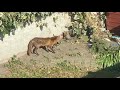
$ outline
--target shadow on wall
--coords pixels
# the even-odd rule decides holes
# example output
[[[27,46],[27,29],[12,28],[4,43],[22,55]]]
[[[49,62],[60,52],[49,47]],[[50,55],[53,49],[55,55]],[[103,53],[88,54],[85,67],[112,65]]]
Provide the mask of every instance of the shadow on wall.
[[[104,69],[100,70],[96,72],[89,72],[87,73],[89,74],[84,77],[81,78],[120,78],[120,63],[117,64],[113,66],[109,67],[108,67]]]
[[[111,32],[113,36],[114,35],[120,36],[120,26],[118,26],[110,30],[110,34]]]

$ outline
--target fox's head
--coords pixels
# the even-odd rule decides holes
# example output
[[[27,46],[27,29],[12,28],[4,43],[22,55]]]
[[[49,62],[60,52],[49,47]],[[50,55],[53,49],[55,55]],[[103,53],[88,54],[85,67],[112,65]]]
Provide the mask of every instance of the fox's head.
[[[63,39],[63,33],[58,36],[59,39]]]

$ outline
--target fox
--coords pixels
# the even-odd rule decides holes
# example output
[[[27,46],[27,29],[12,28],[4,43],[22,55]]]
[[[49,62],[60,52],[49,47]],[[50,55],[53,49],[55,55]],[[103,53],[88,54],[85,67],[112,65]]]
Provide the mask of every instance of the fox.
[[[31,53],[36,53],[34,54],[39,55],[37,51],[39,49],[37,48],[41,48],[44,47],[48,53],[50,50],[52,53],[56,53],[55,52],[53,49],[54,46],[58,43],[65,37],[66,39],[70,39],[70,36],[66,34],[69,34],[66,32],[64,32],[58,36],[48,37],[46,38],[36,37],[29,41],[31,42],[28,43],[28,47],[27,54],[29,57]]]
[[[66,39],[71,39],[71,38],[68,31],[64,31],[61,35],[57,36],[56,36],[45,38],[36,37],[31,40],[28,45],[27,55],[31,56],[29,55],[32,53],[36,53],[34,54],[40,55],[37,53],[37,49],[40,48],[45,48],[47,52],[50,51],[54,53],[55,53],[53,49],[53,46],[58,45],[56,44],[60,44],[58,43],[62,40],[61,39],[65,38]]]

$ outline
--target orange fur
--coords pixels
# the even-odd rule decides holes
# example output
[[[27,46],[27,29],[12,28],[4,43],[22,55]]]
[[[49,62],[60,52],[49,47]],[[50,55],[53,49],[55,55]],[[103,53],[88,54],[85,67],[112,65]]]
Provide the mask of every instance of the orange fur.
[[[52,37],[44,38],[42,38],[36,37],[31,40],[28,45],[27,55],[31,55],[29,54],[34,53],[38,55],[40,55],[37,53],[37,49],[40,47],[46,47],[46,49],[49,48],[51,49],[53,53],[55,53],[53,49],[53,46],[59,42],[63,37],[63,34],[60,34],[62,35]],[[34,51],[32,50],[34,47]],[[48,51],[48,50],[47,49],[47,51]]]

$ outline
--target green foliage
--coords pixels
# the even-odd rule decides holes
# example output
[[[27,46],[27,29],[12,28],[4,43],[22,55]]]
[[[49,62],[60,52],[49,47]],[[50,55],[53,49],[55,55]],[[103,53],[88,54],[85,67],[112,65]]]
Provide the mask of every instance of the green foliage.
[[[36,24],[42,31],[43,26],[46,26],[47,28],[47,23],[42,23],[38,21],[40,21],[46,19],[46,17],[51,15],[55,12],[1,12],[0,15],[0,37],[4,37],[6,33],[7,34],[10,35],[12,31],[12,34],[16,34],[15,33],[16,28],[20,27],[22,28],[26,26],[26,25],[30,25],[31,23],[36,22]],[[75,36],[80,37],[81,35],[86,33],[86,30],[85,32],[87,25],[85,24],[87,24],[85,19],[86,15],[86,12],[69,12],[70,17],[71,15],[71,20],[72,24],[71,26],[72,32]],[[58,18],[59,17],[53,17],[53,20],[55,23]],[[102,18],[102,17],[103,16],[99,17]]]
[[[70,12],[69,14],[71,17],[72,26],[71,27],[72,33],[75,37],[76,35],[78,39],[81,35],[82,34],[85,32],[82,30],[85,30],[84,24],[85,20],[85,13],[83,12]]]
[[[72,32],[73,36],[77,36],[77,38],[81,37],[83,35],[89,36],[87,37],[90,38],[90,35],[87,34],[93,32],[96,30],[95,27],[98,27],[96,26],[97,24],[95,23],[100,23],[101,26],[101,22],[102,21],[105,21],[105,17],[104,12],[100,12],[102,13],[99,12],[99,15],[100,21],[96,21],[97,19],[98,18],[93,16],[95,15],[91,16],[88,18],[86,15],[88,15],[86,14],[90,12],[71,12],[68,14],[71,16],[71,20],[72,24],[70,30],[72,30]],[[89,22],[87,21],[87,17],[89,21],[89,19],[90,17],[91,19],[90,20],[92,21]],[[92,26],[89,25],[94,24],[94,28]],[[93,19],[96,18],[95,20]],[[97,32],[99,32],[98,30]],[[92,22],[94,23],[91,23]],[[91,24],[88,24],[89,23]]]
[[[96,41],[95,39],[92,47],[91,50],[98,54],[97,58],[98,64],[102,66],[102,68],[104,68],[112,66],[120,62],[120,52],[119,47],[113,47],[107,44],[109,43],[104,41],[105,40],[96,39]]]
[[[107,46],[107,45],[103,40],[99,39],[93,39],[93,44],[91,50],[96,53],[102,53],[106,52]]]
[[[11,35],[10,34],[11,31],[13,33],[14,30],[19,27],[23,28],[24,27],[27,25],[29,25],[34,22],[37,22],[41,20],[46,18],[46,17],[51,15],[53,13],[51,12],[1,12],[0,15],[0,32],[1,36],[3,36],[4,38],[5,34]]]
[[[102,65],[103,68],[109,67],[114,65],[120,62],[120,50],[110,51],[109,49],[109,51],[99,55],[98,59],[97,57],[98,61],[98,64]]]

